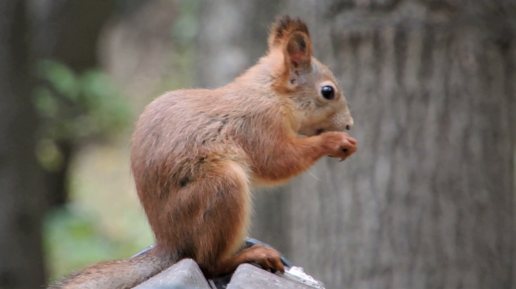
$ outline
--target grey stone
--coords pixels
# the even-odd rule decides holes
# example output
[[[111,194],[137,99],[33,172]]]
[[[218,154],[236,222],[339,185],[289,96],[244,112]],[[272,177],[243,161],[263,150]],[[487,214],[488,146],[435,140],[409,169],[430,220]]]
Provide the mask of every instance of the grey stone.
[[[134,289],[206,289],[210,289],[210,287],[202,272],[196,263],[190,259],[184,259],[143,283],[133,288]]]
[[[238,267],[233,276],[227,288],[228,289],[301,289],[313,289],[313,288],[303,284],[289,280],[249,264],[243,264]]]

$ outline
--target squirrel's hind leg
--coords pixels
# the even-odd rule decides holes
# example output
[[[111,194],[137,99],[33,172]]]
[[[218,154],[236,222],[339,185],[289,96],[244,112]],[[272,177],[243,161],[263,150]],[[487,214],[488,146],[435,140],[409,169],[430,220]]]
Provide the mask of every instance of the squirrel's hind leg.
[[[259,246],[254,246],[237,253],[244,243],[249,224],[251,206],[248,173],[243,165],[234,161],[224,160],[217,164],[209,164],[209,172],[205,173],[202,179],[198,179],[190,183],[180,191],[179,198],[191,198],[199,200],[200,209],[194,217],[187,222],[191,224],[190,233],[194,258],[207,277],[217,277],[234,271],[241,263],[257,262],[265,269],[269,269],[273,271],[283,271],[283,266],[280,260],[280,255],[276,250]]]

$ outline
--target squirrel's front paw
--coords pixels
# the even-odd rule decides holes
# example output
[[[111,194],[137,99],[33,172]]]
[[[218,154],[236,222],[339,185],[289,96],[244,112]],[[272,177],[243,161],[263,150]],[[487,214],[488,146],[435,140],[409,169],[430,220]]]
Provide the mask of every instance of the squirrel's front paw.
[[[331,157],[338,158],[342,161],[357,151],[357,146],[356,148],[357,141],[346,133],[342,132],[328,132],[321,135],[323,138],[323,144],[327,150],[327,154]]]

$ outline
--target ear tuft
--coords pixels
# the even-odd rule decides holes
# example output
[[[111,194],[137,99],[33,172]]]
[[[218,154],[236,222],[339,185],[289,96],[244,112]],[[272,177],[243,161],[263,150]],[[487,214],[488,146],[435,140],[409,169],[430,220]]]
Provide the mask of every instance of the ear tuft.
[[[284,60],[278,72],[280,77],[277,77],[273,86],[278,91],[282,93],[287,93],[297,86],[297,80],[300,75],[311,71],[311,67],[312,47],[308,29],[305,23],[299,19],[293,19],[287,15],[280,18],[272,25],[269,37],[269,53],[276,53],[281,50]]]
[[[302,20],[298,19],[292,19],[289,15],[285,15],[278,18],[272,26],[270,31],[268,43],[270,48],[280,45],[286,40],[288,39],[290,35],[296,32],[304,33],[309,38],[309,34],[307,26]]]

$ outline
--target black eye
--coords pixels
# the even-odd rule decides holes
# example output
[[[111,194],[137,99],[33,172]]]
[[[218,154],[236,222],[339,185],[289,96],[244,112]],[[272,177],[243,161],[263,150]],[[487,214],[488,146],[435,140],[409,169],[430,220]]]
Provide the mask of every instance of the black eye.
[[[321,93],[323,97],[329,100],[333,100],[335,96],[335,93],[333,87],[329,86],[323,86],[321,89]]]

